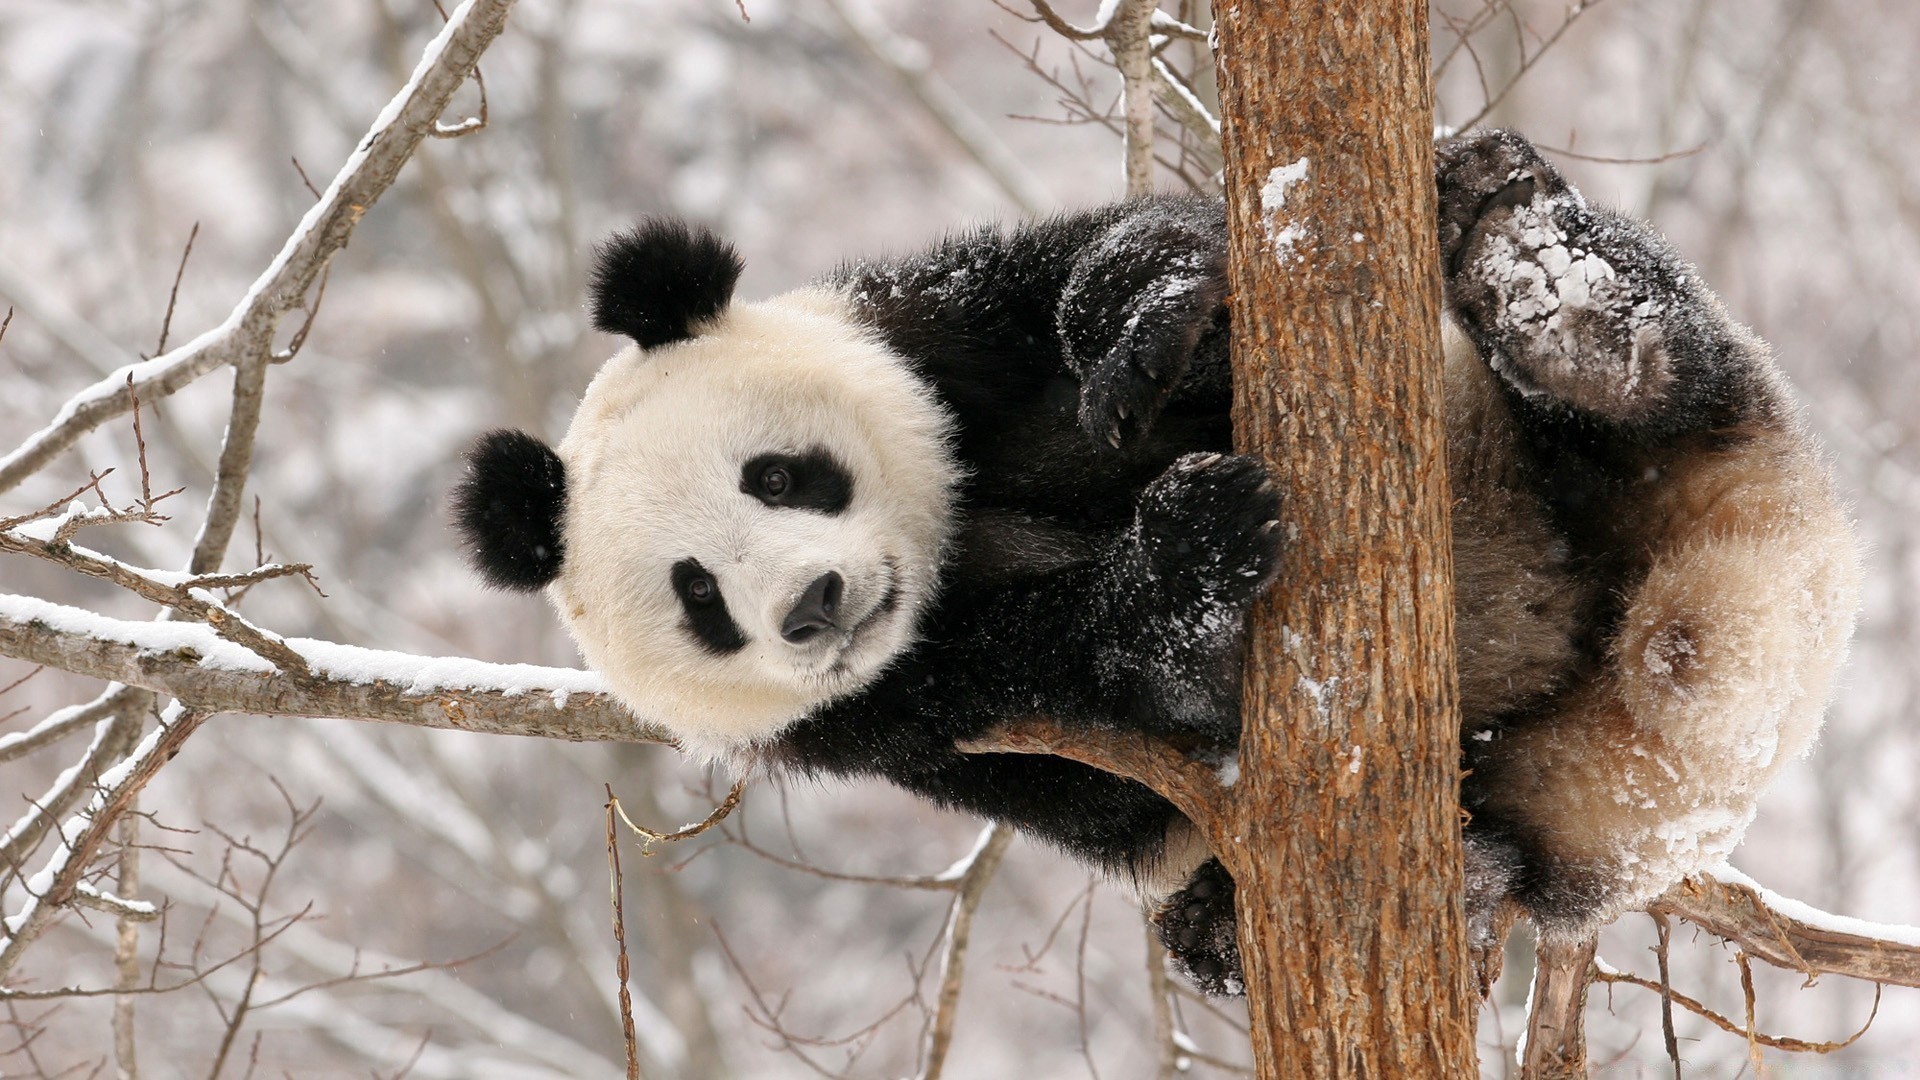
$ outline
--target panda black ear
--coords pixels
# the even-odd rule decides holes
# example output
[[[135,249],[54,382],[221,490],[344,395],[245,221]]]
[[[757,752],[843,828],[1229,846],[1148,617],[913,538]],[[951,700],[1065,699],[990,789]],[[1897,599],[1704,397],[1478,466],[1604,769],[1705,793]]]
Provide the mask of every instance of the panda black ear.
[[[565,469],[560,457],[542,441],[522,431],[499,430],[483,436],[467,454],[467,472],[450,496],[453,520],[467,545],[473,566],[492,587],[531,592],[549,584],[559,574],[565,550],[561,534],[566,500]]]
[[[719,316],[728,305],[744,263],[731,245],[711,232],[676,219],[654,218],[609,238],[597,247],[590,280],[592,321],[596,329],[629,337],[646,350],[694,336],[694,326]]]

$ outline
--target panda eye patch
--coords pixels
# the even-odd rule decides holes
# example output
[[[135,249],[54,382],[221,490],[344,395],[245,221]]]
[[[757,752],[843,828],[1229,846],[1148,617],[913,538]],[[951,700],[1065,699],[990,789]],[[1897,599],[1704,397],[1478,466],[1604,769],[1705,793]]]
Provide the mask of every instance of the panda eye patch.
[[[755,456],[743,465],[739,489],[769,507],[810,510],[831,515],[845,511],[853,498],[853,481],[850,470],[824,449],[814,448],[798,453],[768,453]]]
[[[697,560],[683,559],[673,565],[670,575],[673,589],[680,602],[686,618],[685,626],[703,647],[716,654],[726,654],[738,651],[746,645],[745,636],[728,612],[717,581]]]

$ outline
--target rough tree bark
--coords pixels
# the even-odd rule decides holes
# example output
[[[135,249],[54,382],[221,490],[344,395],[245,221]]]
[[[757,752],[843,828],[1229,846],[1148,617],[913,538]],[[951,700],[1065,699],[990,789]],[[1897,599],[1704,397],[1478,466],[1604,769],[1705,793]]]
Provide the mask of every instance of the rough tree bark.
[[[1234,333],[1236,443],[1268,460],[1282,487],[1288,534],[1281,584],[1255,614],[1248,662],[1241,768],[1218,849],[1239,883],[1239,922],[1259,1077],[1463,1077],[1474,1074],[1473,1009],[1462,916],[1447,482],[1442,430],[1439,313],[1426,4],[1405,0],[1227,5],[1217,13]]]

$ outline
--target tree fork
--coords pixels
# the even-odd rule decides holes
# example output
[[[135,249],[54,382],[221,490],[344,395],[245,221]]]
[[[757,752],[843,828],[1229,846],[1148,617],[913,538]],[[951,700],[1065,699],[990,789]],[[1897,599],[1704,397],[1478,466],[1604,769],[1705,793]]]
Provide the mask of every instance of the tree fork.
[[[1237,884],[1239,925],[1257,1075],[1271,1077],[1474,1076],[1474,1013],[1462,907],[1449,501],[1443,437],[1440,311],[1426,5],[1405,0],[1291,1],[1228,6],[1216,13],[1234,323],[1234,426],[1237,446],[1268,461],[1282,488],[1287,537],[1281,583],[1254,614],[1246,673],[1240,778],[1210,831]]]

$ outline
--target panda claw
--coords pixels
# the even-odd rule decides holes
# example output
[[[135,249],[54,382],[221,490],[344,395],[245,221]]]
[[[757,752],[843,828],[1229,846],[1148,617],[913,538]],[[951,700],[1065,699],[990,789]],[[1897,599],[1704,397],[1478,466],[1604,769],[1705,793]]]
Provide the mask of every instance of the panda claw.
[[[1125,420],[1129,418],[1131,414],[1131,409],[1125,402],[1121,402],[1115,405],[1116,414],[1120,420]]]
[[[1119,425],[1115,424],[1111,429],[1107,436],[1107,442],[1113,449],[1118,450],[1121,446],[1121,431]]]

